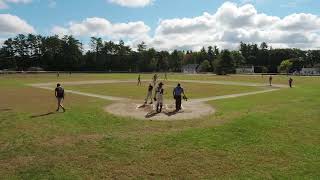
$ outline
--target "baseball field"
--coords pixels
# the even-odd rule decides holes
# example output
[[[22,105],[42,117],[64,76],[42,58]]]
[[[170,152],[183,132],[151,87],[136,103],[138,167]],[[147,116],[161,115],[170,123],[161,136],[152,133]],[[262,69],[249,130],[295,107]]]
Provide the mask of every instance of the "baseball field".
[[[288,76],[273,76],[273,86],[268,85],[268,76],[227,76],[168,74],[168,80],[164,80],[162,73],[158,82],[163,82],[165,91],[164,98],[165,108],[164,113],[148,115],[152,109],[140,108],[147,93],[147,88],[152,78],[153,74],[141,74],[142,86],[137,86],[137,74],[61,74],[58,78],[56,74],[0,74],[0,179],[107,179],[111,178],[124,179],[213,179],[245,179],[249,177],[253,179],[320,179],[320,77],[294,77],[294,88],[288,88]],[[178,83],[182,84],[189,101],[183,101],[183,111],[177,114],[170,114],[173,105],[172,90]],[[54,90],[56,83],[61,83],[66,92],[64,104],[67,112],[56,112],[56,100]]]

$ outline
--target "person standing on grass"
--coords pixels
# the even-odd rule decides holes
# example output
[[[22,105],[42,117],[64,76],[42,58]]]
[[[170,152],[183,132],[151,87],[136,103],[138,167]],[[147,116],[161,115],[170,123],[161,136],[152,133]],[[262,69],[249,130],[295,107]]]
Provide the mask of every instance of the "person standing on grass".
[[[272,86],[272,82],[273,78],[270,74],[269,79],[269,85]]]
[[[176,88],[174,88],[173,92],[173,96],[175,100],[176,110],[177,111],[181,110],[181,106],[182,96],[182,93],[185,100],[186,99],[185,92],[184,94],[184,89],[182,88],[180,84],[178,84]]]
[[[138,80],[138,84],[136,85],[141,86],[141,75],[139,73]]]
[[[162,111],[163,103],[163,97],[164,93],[163,84],[164,83],[160,82],[157,88],[156,88],[154,100],[158,102],[157,103],[156,109],[157,113],[160,113]]]
[[[150,83],[149,85],[147,95],[145,101],[144,105],[145,103],[146,105],[149,99],[151,100],[150,103],[150,104],[154,104],[153,103],[152,95],[153,87]]]
[[[289,81],[289,87],[292,88],[293,80],[290,76]]]
[[[163,79],[168,80],[167,77],[167,72],[165,72],[165,78]]]
[[[157,80],[158,77],[157,74],[154,74],[153,79],[153,84],[155,87]]]
[[[55,96],[57,99],[57,103],[58,101],[57,106],[57,111],[56,109],[57,113],[60,109],[60,106],[63,110],[64,113],[66,111],[63,105],[63,101],[65,96],[64,90],[58,82],[56,89],[55,87]]]

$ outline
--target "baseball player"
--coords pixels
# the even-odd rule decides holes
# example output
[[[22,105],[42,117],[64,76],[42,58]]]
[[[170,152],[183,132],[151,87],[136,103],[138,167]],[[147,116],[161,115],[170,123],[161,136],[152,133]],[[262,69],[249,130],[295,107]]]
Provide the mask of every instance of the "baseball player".
[[[187,100],[187,97],[185,95],[184,90],[179,83],[176,88],[174,88],[173,92],[173,96],[175,100],[176,107],[176,111],[177,111],[181,110],[181,106],[182,96],[183,94],[183,99]]]
[[[66,111],[63,105],[63,102],[65,95],[64,89],[62,88],[60,84],[57,84],[57,87],[55,89],[55,96],[57,99],[57,109],[56,111],[58,112],[60,108],[60,106],[63,110],[64,113]]]
[[[157,88],[156,88],[154,100],[157,101],[156,111],[159,113],[162,111],[163,103],[163,97],[164,93],[163,84],[164,83],[160,82]]]
[[[290,76],[289,81],[289,87],[292,88],[293,80]]]
[[[153,79],[153,83],[155,87],[157,81],[158,75],[156,74],[154,74]]]
[[[270,74],[269,79],[269,85],[272,86],[272,82],[273,78]]]
[[[141,86],[141,75],[139,73],[138,80],[138,84],[136,85]]]
[[[150,99],[150,104],[154,104],[153,103],[152,95],[153,87],[150,83],[149,85],[147,95],[145,99],[145,103],[146,105],[149,99]]]

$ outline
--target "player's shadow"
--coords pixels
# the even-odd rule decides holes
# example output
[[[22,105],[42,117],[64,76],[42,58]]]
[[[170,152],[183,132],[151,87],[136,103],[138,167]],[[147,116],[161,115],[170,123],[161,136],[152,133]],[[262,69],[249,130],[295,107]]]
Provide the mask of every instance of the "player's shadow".
[[[175,111],[164,112],[164,114],[170,117],[171,116],[177,115],[179,113],[183,113],[181,111],[173,110]]]
[[[159,114],[160,113],[154,110],[150,112],[148,112],[145,116],[145,118],[151,118]]]
[[[138,108],[143,108],[147,107],[147,104],[143,104],[143,105],[138,106]]]
[[[4,112],[11,111],[13,109],[7,108],[3,108],[5,109],[0,109],[0,112]]]
[[[41,114],[30,116],[30,118],[36,118],[48,116],[55,114],[55,112],[50,112],[42,114]]]

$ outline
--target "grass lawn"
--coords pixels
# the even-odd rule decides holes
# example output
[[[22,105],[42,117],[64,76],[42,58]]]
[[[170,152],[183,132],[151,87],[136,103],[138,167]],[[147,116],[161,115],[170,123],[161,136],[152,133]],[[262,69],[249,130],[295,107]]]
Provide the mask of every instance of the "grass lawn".
[[[320,101],[320,77],[293,77],[297,87],[290,89],[283,89],[275,92],[209,102],[218,112],[205,118],[191,120],[167,122],[153,121],[144,121],[127,118],[117,117],[104,112],[103,107],[113,102],[77,95],[69,94],[65,102],[67,109],[67,113],[52,113],[55,108],[55,100],[52,92],[25,86],[26,83],[37,83],[108,79],[137,79],[137,74],[83,74],[61,75],[58,80],[54,74],[43,75],[0,75],[0,179],[91,179],[114,178],[122,179],[126,178],[145,179],[177,178],[182,179],[210,179],[214,178],[235,179],[320,179],[320,113],[319,109]],[[247,82],[267,82],[267,78],[258,76],[224,76],[200,75],[192,76],[176,74],[168,76],[173,79],[217,80]],[[288,76],[278,76],[273,78],[275,83],[287,83]],[[210,94],[192,83],[188,89],[195,88],[202,95]],[[141,96],[133,92],[133,97],[144,97],[145,93]],[[143,75],[148,80],[153,75]],[[101,85],[102,90],[106,85]]]
[[[65,86],[64,85],[65,89],[78,91],[97,94],[104,95],[120,97],[126,97],[132,99],[144,99],[146,96],[149,83],[144,82],[141,87],[134,83],[118,83],[102,84],[78,85],[68,86],[70,85]],[[254,87],[243,86],[221,85],[212,84],[192,83],[182,83],[184,89],[186,93],[190,99],[216,96],[229,94],[233,94],[254,91],[262,90],[262,88]],[[164,82],[165,98],[172,98],[172,94],[173,88],[177,86],[177,82]]]

